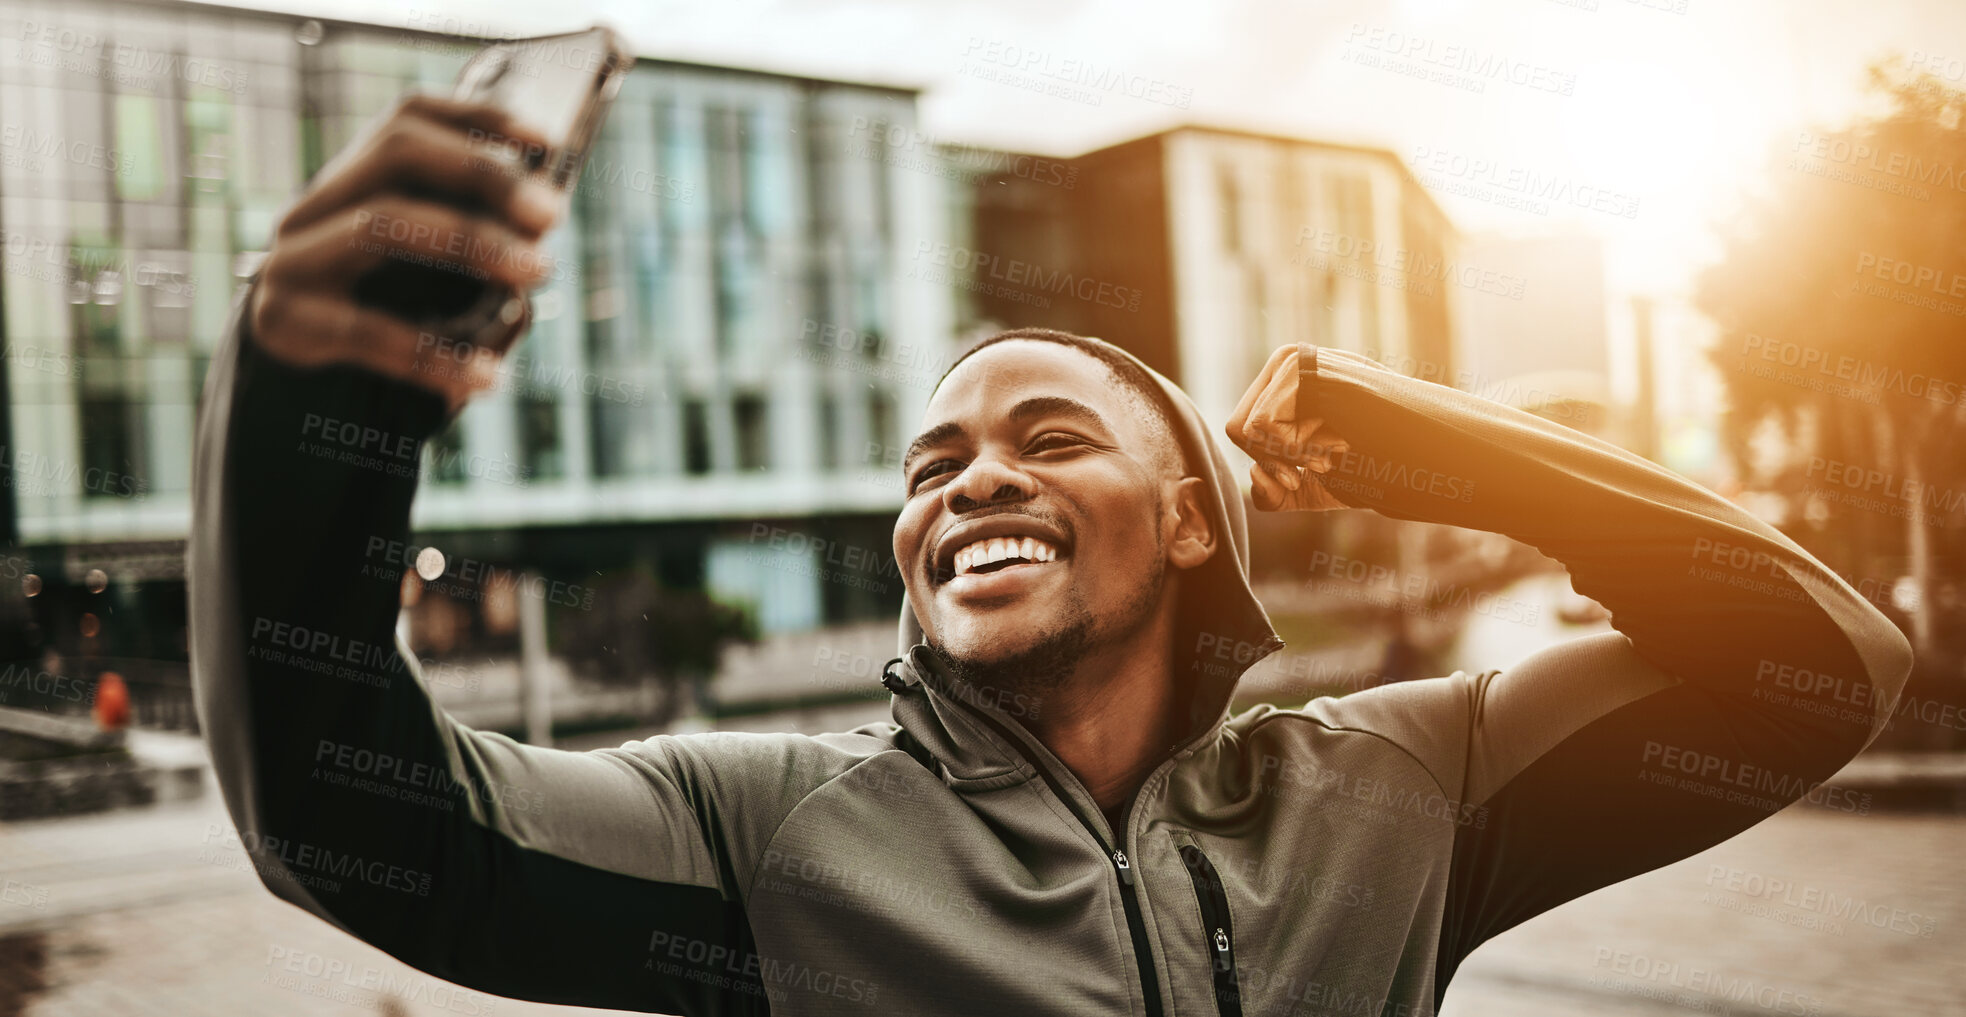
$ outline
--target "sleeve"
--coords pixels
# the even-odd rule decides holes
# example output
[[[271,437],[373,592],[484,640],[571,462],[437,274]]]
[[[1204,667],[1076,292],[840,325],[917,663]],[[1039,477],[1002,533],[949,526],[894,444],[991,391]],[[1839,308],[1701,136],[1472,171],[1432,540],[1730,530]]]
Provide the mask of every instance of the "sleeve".
[[[542,1001],[686,1014],[765,1012],[752,937],[742,904],[757,829],[774,827],[781,798],[791,793],[785,736],[663,736],[613,750],[577,753],[525,745],[460,725],[431,701],[414,657],[395,638],[400,583],[373,548],[407,538],[421,442],[444,421],[443,401],[419,388],[349,366],[295,368],[269,357],[244,335],[242,299],[218,351],[204,396],[195,452],[192,532],[187,552],[192,671],[199,715],[233,826],[219,835],[246,854],[270,891],[423,971],[489,993]],[[763,787],[742,811],[722,807],[744,791],[734,783]]]
[[[1348,714],[1413,749],[1464,807],[1458,826],[1436,968],[1438,993],[1463,958],[1483,941],[1566,900],[1699,852],[1804,797],[1832,809],[1867,810],[1863,799],[1822,784],[1873,739],[1887,721],[1910,670],[1911,650],[1903,634],[1838,576],[1777,530],[1702,487],[1613,445],[1473,395],[1396,374],[1354,354],[1318,348],[1300,361],[1299,415],[1328,418],[1351,442],[1353,452],[1337,457],[1328,487],[1343,500],[1396,518],[1452,524],[1507,534],[1564,563],[1577,590],[1610,610],[1615,631],[1546,649],[1507,671],[1406,683],[1345,698]]]

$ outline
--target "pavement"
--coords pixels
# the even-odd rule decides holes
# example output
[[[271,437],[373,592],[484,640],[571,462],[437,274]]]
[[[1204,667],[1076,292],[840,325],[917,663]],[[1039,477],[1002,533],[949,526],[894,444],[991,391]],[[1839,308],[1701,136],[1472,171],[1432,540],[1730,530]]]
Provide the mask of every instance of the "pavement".
[[[150,1017],[238,1017],[271,1014],[311,1017],[446,1015],[514,1017],[608,1013],[497,998],[424,975],[271,895],[258,882],[236,840],[215,785],[199,799],[101,814],[9,824],[0,828],[0,1015],[27,1017]]]
[[[1959,853],[1966,844],[1966,815],[1876,813],[1862,816],[1793,807],[1707,852],[1574,900],[1489,941],[1473,953],[1453,982],[1442,1017],[1568,1017],[1580,1014],[1632,1015],[1698,1012],[1730,1015],[1835,1017],[1966,1014],[1966,882],[1959,879]]]
[[[1493,939],[1472,955],[1455,978],[1441,1017],[1639,1017],[1694,1012],[1728,1015],[1827,1017],[1966,1015],[1966,885],[1958,866],[1966,841],[1966,810],[1846,814],[1796,807],[1703,854],[1570,902]],[[234,844],[221,798],[207,771],[203,796],[118,812],[0,825],[0,1017],[334,1015],[517,1017],[608,1013],[493,998],[417,972],[265,892]],[[717,683],[718,699],[782,707],[722,720],[725,729],[836,732],[889,717],[875,682],[892,627],[870,627],[759,646]],[[1252,672],[1250,685],[1286,698],[1291,687],[1353,683],[1370,674],[1377,659],[1354,646],[1281,653]],[[1455,648],[1486,666],[1505,666],[1534,645],[1575,632],[1544,614],[1496,611]],[[1966,757],[1865,757],[1836,780],[1857,787],[1931,783],[1954,790],[1955,805],[1966,806]],[[447,706],[496,714],[517,698],[516,674],[437,692]],[[132,731],[131,750],[162,765],[181,766],[204,757],[202,741],[179,735]],[[571,749],[614,746],[655,732],[618,730],[561,741]],[[1561,591],[1527,587],[1508,594],[1538,604]],[[866,687],[869,698],[821,702]]]
[[[1565,1017],[1702,1012],[1731,1015],[1966,1015],[1966,883],[1958,875],[1966,815],[1872,813],[1863,817],[1796,807],[1704,854],[1581,898],[1503,934],[1476,951],[1456,978],[1443,1017]],[[498,999],[421,974],[266,893],[236,851],[224,849],[230,826],[215,787],[198,799],[95,815],[0,826],[0,1014],[26,1017],[327,1015],[592,1015],[595,1011]]]

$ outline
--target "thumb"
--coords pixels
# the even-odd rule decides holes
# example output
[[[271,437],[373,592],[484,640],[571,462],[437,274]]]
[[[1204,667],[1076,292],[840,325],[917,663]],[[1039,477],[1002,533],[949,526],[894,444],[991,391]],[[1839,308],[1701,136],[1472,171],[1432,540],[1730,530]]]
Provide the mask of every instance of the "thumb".
[[[1302,483],[1302,478],[1294,468],[1267,460],[1259,460],[1250,466],[1252,501],[1257,509],[1264,511],[1276,511],[1290,507],[1293,494]]]

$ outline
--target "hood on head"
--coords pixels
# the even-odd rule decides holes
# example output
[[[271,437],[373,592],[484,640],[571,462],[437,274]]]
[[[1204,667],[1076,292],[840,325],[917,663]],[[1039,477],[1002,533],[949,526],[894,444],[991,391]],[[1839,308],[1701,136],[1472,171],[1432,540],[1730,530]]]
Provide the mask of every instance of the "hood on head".
[[[1207,482],[1212,518],[1222,539],[1209,561],[1185,573],[1178,596],[1174,678],[1177,683],[1177,701],[1186,705],[1182,741],[1219,718],[1228,706],[1236,682],[1248,667],[1283,645],[1249,584],[1250,548],[1242,495],[1224,456],[1192,400],[1177,385],[1124,350],[1100,339],[1091,339],[1131,361],[1158,384],[1191,473]],[[908,659],[912,648],[923,643],[923,632],[909,602],[903,598],[897,652]]]

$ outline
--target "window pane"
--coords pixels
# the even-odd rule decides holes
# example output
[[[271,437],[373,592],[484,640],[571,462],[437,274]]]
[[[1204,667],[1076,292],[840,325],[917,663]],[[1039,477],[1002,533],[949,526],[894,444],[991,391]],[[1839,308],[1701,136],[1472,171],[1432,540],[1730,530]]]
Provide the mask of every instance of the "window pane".
[[[136,464],[140,456],[134,424],[139,413],[128,394],[113,390],[100,395],[85,396],[80,405],[82,432],[82,454],[84,470],[78,481],[85,498],[115,497],[132,493],[121,480],[141,476]]]
[[[738,468],[744,471],[764,470],[769,467],[769,423],[766,402],[757,393],[737,396],[733,405],[737,434]]]
[[[535,391],[518,399],[518,423],[522,464],[528,476],[534,479],[552,479],[564,476],[564,469],[559,418],[559,404],[547,393]]]
[[[683,409],[683,425],[685,450],[685,468],[688,473],[695,475],[707,474],[711,468],[711,454],[707,416],[707,408],[701,399],[691,399],[685,402]]]
[[[117,166],[116,178],[118,195],[127,200],[153,200],[163,195],[166,178],[171,169],[164,160],[158,105],[154,97],[143,95],[119,95],[115,98]]]
[[[466,477],[463,434],[464,422],[461,416],[426,444],[430,463],[426,475],[432,481],[444,484],[460,484]]]
[[[833,471],[839,469],[839,409],[837,401],[831,392],[821,394],[818,405],[819,427],[819,463],[822,470]]]

